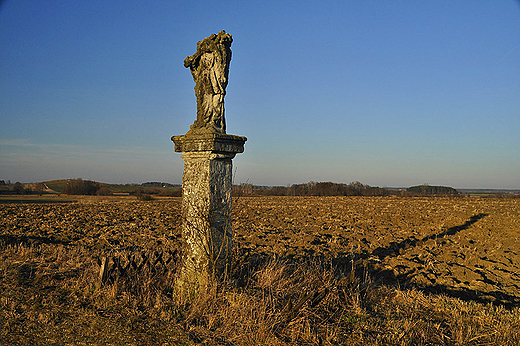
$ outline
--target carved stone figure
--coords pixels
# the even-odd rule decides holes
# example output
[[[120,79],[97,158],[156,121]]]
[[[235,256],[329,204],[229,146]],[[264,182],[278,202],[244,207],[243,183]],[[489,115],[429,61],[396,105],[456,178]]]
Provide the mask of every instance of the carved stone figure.
[[[231,59],[231,50],[232,36],[223,30],[217,34],[213,34],[197,43],[197,50],[194,55],[186,57],[184,61],[184,67],[189,67],[195,82],[195,91],[197,102],[197,118],[187,134],[212,133],[226,133],[226,129],[224,111],[224,100],[228,79],[229,66]]]

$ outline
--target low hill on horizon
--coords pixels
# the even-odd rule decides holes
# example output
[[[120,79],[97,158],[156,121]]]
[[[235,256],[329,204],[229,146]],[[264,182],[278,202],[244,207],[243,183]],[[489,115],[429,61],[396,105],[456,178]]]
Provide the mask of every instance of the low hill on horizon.
[[[81,195],[131,195],[150,194],[166,196],[180,196],[181,186],[169,183],[159,182],[151,182],[124,184],[113,184],[100,182],[79,178],[69,179],[58,179],[39,182],[7,184],[2,185],[1,194],[58,194]]]

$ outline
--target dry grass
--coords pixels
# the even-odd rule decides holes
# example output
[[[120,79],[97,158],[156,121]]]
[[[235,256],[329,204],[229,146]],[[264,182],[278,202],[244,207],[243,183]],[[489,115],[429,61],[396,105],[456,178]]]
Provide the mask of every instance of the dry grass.
[[[148,265],[122,274],[117,271],[105,285],[99,285],[97,255],[85,247],[50,244],[31,245],[2,243],[0,247],[1,309],[1,345],[53,344],[70,345],[198,345],[498,345],[520,345],[520,308],[506,309],[502,307],[463,301],[441,295],[428,295],[413,289],[402,289],[372,283],[368,275],[355,275],[347,268],[339,268],[326,261],[294,262],[286,259],[258,258],[241,254],[233,265],[227,280],[213,284],[191,301],[172,294],[176,265],[157,270]],[[111,255],[125,257],[132,253],[126,250]]]

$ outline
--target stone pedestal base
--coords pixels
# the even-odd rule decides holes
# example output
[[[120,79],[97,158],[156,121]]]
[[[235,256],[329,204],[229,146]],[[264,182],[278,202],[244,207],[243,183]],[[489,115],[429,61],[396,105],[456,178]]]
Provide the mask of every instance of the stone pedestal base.
[[[212,134],[190,134],[172,137],[176,152],[181,152],[184,160],[184,169],[182,187],[182,193],[183,237],[185,241],[183,264],[180,275],[179,283],[183,286],[197,290],[200,286],[205,286],[212,277],[223,269],[227,262],[232,243],[231,211],[232,197],[232,160],[236,154],[244,151],[245,137],[231,135],[210,133]]]

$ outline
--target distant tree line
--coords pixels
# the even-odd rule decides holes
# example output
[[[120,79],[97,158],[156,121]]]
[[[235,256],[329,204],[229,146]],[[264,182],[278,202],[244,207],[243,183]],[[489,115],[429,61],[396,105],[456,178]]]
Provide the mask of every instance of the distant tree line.
[[[312,181],[307,183],[284,186],[258,186],[247,183],[233,186],[233,193],[234,197],[245,196],[406,196],[410,197],[419,196],[472,196],[468,191],[461,192],[451,187],[425,184],[411,187],[404,189],[373,187],[357,181],[349,183],[319,182]],[[148,182],[140,184],[126,184],[122,185],[112,184],[105,184],[79,178],[67,180],[64,189],[54,189],[62,193],[72,195],[112,195],[116,193],[124,193],[138,196],[145,195],[168,196],[178,197],[182,196],[182,186],[161,182]],[[6,195],[45,194],[46,183],[35,183],[23,184],[19,182],[12,184],[7,180],[0,180],[0,194]],[[487,191],[474,195],[479,197],[510,198],[520,198],[518,191],[505,192]]]
[[[441,186],[433,186],[426,184],[414,186],[408,188],[407,190],[410,194],[420,196],[454,196],[459,195],[459,192],[455,189],[451,187]]]
[[[233,195],[237,196],[245,196],[249,195],[264,196],[383,196],[397,194],[393,190],[369,186],[356,181],[349,184],[329,182],[312,182],[300,184],[295,184],[286,187],[282,186],[267,187],[263,186],[255,186],[251,184],[242,184],[234,187]]]
[[[161,187],[159,188],[166,187],[178,187],[182,186],[179,184],[175,184],[164,182],[145,182],[143,183],[133,183],[117,184],[117,185],[129,187]]]
[[[61,193],[72,195],[112,195],[116,192],[121,192],[120,185],[114,185],[99,183],[94,181],[79,179],[69,179]],[[149,195],[172,196],[181,196],[181,187],[172,184],[159,182],[148,182],[141,184],[129,184],[123,185],[131,189],[125,189],[128,194],[144,198]]]
[[[407,189],[393,189],[369,186],[358,181],[352,182],[348,184],[343,183],[325,182],[312,182],[300,184],[295,184],[288,186],[257,186],[247,183],[239,185],[233,186],[233,196],[240,196],[413,196],[457,196],[461,195],[457,190],[451,187],[439,186],[431,186],[426,184],[418,186],[414,186]]]
[[[168,197],[178,197],[182,196],[182,188],[179,186],[175,186],[171,187],[167,186],[163,187],[158,187],[143,186],[139,187],[129,194],[135,195],[141,198],[147,198],[141,196],[148,195],[154,195]]]

